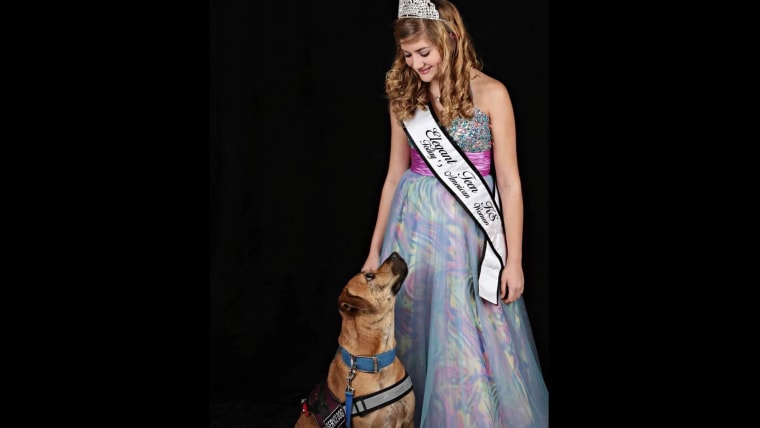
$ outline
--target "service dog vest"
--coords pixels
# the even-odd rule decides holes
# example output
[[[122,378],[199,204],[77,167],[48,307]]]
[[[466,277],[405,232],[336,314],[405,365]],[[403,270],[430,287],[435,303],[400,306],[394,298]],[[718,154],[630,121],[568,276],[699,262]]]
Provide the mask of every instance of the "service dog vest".
[[[320,428],[346,428],[346,413],[345,402],[341,403],[328,388],[327,381],[323,380],[313,388],[306,399],[302,400],[302,403],[317,423]],[[351,416],[363,416],[377,409],[391,404],[399,400],[412,391],[413,387],[410,375],[406,372],[404,377],[398,382],[392,386],[368,395],[354,398],[351,411]]]
[[[492,193],[478,169],[461,149],[449,139],[446,133],[433,116],[432,107],[423,110],[418,108],[413,117],[404,121],[404,129],[420,156],[438,179],[467,211],[485,233],[487,242],[481,260],[478,291],[480,296],[491,303],[498,304],[500,277],[505,264],[506,244],[498,190],[496,185]]]

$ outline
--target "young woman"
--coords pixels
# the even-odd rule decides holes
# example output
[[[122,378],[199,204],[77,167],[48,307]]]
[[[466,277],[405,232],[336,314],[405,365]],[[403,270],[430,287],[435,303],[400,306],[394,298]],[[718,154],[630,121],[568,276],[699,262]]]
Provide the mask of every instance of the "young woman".
[[[380,200],[377,218],[368,256],[361,270],[371,270],[395,250],[408,262],[409,272],[397,299],[395,311],[397,353],[412,378],[416,398],[415,421],[416,427],[548,427],[548,393],[543,379],[522,294],[524,289],[522,258],[523,200],[516,153],[515,121],[511,101],[505,85],[482,72],[482,68],[457,8],[446,0],[401,0],[394,31],[397,47],[396,57],[386,76],[386,92],[389,99],[391,131],[390,161]]]

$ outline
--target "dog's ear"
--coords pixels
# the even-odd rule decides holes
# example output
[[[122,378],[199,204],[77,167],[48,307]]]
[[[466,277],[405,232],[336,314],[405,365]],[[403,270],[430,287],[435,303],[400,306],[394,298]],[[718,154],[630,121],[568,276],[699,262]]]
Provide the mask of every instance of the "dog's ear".
[[[385,263],[390,264],[391,272],[398,277],[392,287],[392,291],[394,295],[397,294],[406,278],[408,273],[408,266],[406,262],[398,253],[394,252],[386,259]]]
[[[401,288],[406,277],[406,271],[405,271],[399,275],[396,280],[391,289],[393,295],[397,295]]]

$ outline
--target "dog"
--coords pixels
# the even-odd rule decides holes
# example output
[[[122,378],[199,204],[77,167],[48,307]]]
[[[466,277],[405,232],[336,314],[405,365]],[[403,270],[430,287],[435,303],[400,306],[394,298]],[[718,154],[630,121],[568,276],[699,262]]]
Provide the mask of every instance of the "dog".
[[[307,398],[303,399],[301,413],[294,428],[336,427],[347,426],[358,428],[378,427],[397,428],[414,428],[415,397],[410,379],[403,364],[395,354],[394,308],[397,295],[408,272],[407,262],[395,251],[374,271],[358,273],[351,278],[341,291],[338,300],[338,307],[342,322],[338,340],[339,348],[329,366],[327,378],[313,389]],[[350,400],[351,413],[346,411]]]

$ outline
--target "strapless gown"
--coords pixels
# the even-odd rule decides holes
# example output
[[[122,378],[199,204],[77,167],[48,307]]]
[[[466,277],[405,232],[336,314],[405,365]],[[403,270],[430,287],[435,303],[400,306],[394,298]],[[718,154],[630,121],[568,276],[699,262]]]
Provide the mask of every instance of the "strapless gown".
[[[415,426],[419,428],[465,427],[470,428],[504,427],[515,428],[548,427],[548,391],[544,382],[524,301],[520,299],[514,303],[496,305],[480,298],[477,291],[480,257],[483,253],[484,233],[434,175],[425,175],[426,166],[419,156],[412,156],[412,168],[405,172],[396,189],[381,252],[382,261],[395,250],[407,261],[409,273],[397,298],[395,310],[395,327],[398,355],[412,378],[416,397]],[[492,149],[489,117],[477,108],[472,119],[456,118],[446,130],[450,139],[470,157],[482,160]],[[488,166],[483,175],[490,188],[494,182]]]

